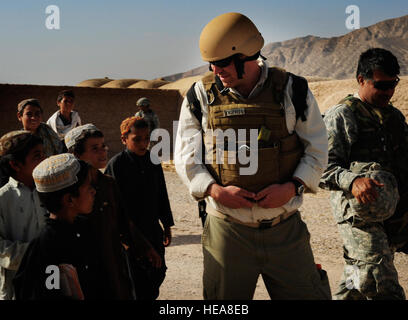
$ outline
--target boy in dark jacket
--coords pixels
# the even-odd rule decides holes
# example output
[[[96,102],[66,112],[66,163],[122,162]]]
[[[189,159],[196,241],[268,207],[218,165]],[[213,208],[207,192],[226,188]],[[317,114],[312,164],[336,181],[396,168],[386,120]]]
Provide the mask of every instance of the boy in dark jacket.
[[[150,141],[149,124],[141,117],[131,117],[124,120],[121,125],[121,139],[126,149],[112,158],[108,163],[105,173],[109,174],[116,180],[129,213],[130,217],[136,226],[149,241],[162,258],[162,267],[154,268],[148,265],[142,266],[138,263],[131,261],[137,297],[143,300],[153,300],[159,296],[159,288],[164,280],[166,270],[165,259],[165,247],[171,243],[171,231],[170,227],[174,225],[163,172],[160,162],[152,162],[150,153],[147,149]]]

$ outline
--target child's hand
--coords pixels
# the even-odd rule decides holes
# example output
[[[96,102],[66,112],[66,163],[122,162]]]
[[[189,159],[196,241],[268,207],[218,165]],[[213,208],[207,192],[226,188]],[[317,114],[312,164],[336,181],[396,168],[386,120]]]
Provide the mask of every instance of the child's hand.
[[[165,247],[169,246],[171,242],[172,236],[171,232],[171,228],[170,227],[166,227],[165,229],[164,227],[164,238],[163,243]]]

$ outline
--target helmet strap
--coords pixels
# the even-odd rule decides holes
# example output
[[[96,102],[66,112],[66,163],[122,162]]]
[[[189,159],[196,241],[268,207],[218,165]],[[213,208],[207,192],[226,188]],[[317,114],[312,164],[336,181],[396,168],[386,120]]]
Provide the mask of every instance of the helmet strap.
[[[244,70],[244,65],[246,61],[250,61],[255,60],[259,58],[260,55],[263,60],[266,60],[266,58],[260,54],[260,51],[257,52],[257,53],[251,56],[247,57],[243,59],[240,59],[240,54],[237,54],[233,56],[233,60],[234,64],[237,74],[238,79],[242,79],[242,77],[245,71]],[[211,65],[211,63],[209,63],[209,71],[213,71]]]
[[[233,60],[237,74],[238,79],[242,79],[242,77],[244,73],[244,65],[245,61],[240,59],[237,55]]]
[[[267,59],[261,55],[259,50],[257,53],[244,59],[240,59],[238,54],[235,56],[233,61],[236,69],[238,79],[242,79],[242,77],[244,73],[244,63],[248,61],[252,61],[258,59],[260,55],[265,61]]]

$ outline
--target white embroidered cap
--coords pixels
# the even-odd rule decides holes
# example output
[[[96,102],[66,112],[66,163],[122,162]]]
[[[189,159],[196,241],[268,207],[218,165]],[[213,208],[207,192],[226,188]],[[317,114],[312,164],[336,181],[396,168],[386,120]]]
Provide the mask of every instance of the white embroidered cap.
[[[94,130],[98,130],[99,131],[97,127],[94,125],[89,123],[72,129],[66,134],[64,140],[65,140],[65,144],[67,148],[68,149],[76,144],[79,140],[83,138],[84,134],[88,131]]]
[[[68,187],[75,184],[78,180],[77,175],[80,170],[80,164],[75,156],[69,153],[62,153],[64,154],[55,155],[43,160],[33,171],[33,176],[37,191],[40,192],[54,192]]]

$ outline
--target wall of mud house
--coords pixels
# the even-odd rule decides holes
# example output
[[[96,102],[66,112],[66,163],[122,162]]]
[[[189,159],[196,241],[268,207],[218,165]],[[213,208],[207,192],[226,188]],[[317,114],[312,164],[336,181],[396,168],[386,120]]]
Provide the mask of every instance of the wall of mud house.
[[[92,123],[95,125],[104,133],[106,142],[109,147],[109,158],[124,149],[120,139],[120,124],[126,117],[133,116],[137,110],[135,102],[140,98],[144,96],[150,99],[152,109],[158,114],[160,121],[160,126],[168,131],[170,135],[171,149],[171,153],[173,150],[173,121],[178,120],[180,107],[183,99],[178,90],[148,89],[97,88],[85,87],[30,85],[0,84],[0,136],[10,131],[22,128],[21,124],[16,117],[17,105],[21,100],[29,98],[36,98],[39,100],[44,112],[43,117],[43,122],[46,122],[51,115],[57,110],[56,99],[59,91],[67,89],[74,89],[75,97],[75,108],[79,113],[83,124]]]

